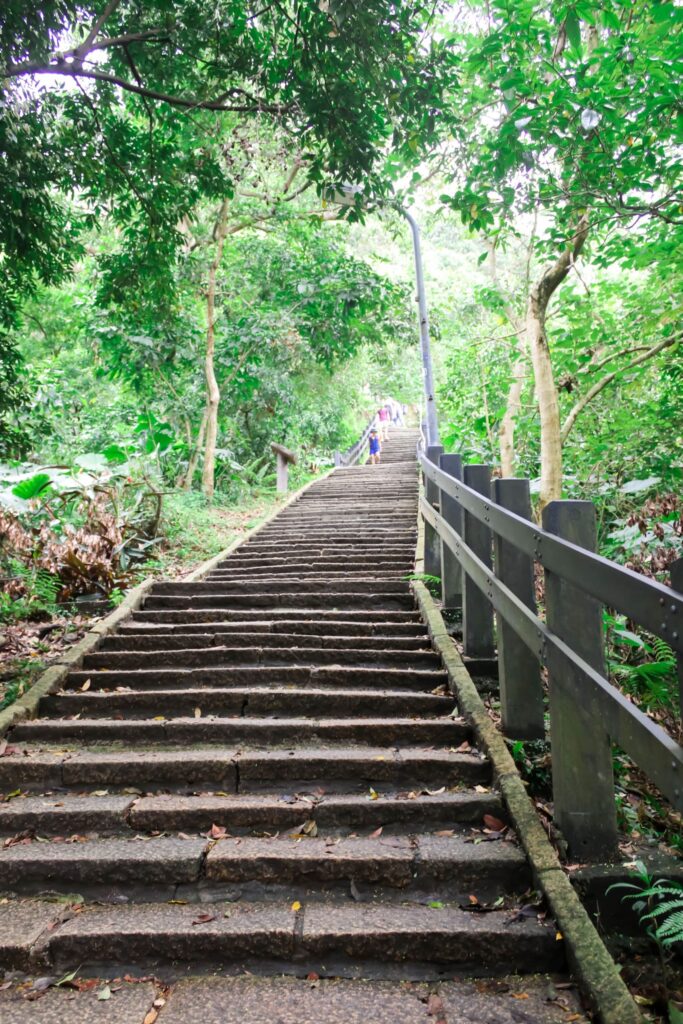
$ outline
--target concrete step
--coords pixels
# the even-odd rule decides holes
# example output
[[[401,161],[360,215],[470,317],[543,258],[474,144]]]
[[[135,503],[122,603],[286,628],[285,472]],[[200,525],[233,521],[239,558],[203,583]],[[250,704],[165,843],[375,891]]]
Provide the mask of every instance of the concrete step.
[[[74,789],[78,791],[135,787],[136,792],[161,788],[176,792],[211,790],[232,793],[270,792],[284,785],[290,793],[311,785],[317,788],[324,783],[327,792],[361,794],[369,802],[399,788],[418,794],[424,787],[436,792],[443,787],[490,784],[490,763],[474,753],[458,753],[449,748],[425,749],[404,744],[400,751],[387,746],[351,745],[326,745],[312,743],[306,748],[253,750],[231,747],[154,749],[138,747],[133,758],[130,752],[117,749],[93,751],[75,749],[18,747],[13,753],[0,759],[0,791],[44,792],[48,790]]]
[[[365,614],[361,611],[328,612],[323,610],[309,614],[283,611],[269,612],[266,617],[262,613],[236,612],[207,609],[184,612],[163,611],[135,612],[129,621],[121,626],[120,635],[155,630],[190,630],[230,632],[257,631],[272,635],[293,634],[310,637],[321,636],[382,637],[423,637],[427,630],[415,613],[387,613],[386,619],[371,612]]]
[[[289,903],[212,904],[207,907],[188,906],[130,905],[88,908],[50,932],[46,942],[48,960],[58,969],[78,963],[82,968],[103,963],[143,964],[149,962],[203,962],[209,964],[244,963],[251,960],[321,963],[372,961],[383,963],[423,962],[457,967],[472,974],[554,970],[564,967],[563,944],[556,941],[554,927],[531,918],[516,919],[512,912],[468,913],[456,905],[443,905],[438,909],[410,902],[399,906],[368,903],[354,905],[347,902],[310,901],[294,912]]]
[[[13,740],[20,742],[75,742],[85,744],[114,743],[183,744],[278,745],[290,746],[302,743],[361,743],[369,745],[398,746],[402,744],[433,746],[458,746],[462,741],[463,727],[448,717],[439,719],[381,718],[320,719],[298,718],[265,719],[243,717],[206,719],[174,717],[162,720],[151,719],[41,718],[18,724],[13,731]]]
[[[368,799],[367,793],[318,793],[294,795],[290,793],[247,794],[209,793],[202,795],[163,794],[154,796],[110,795],[107,790],[98,790],[99,796],[82,796],[67,792],[53,792],[48,795],[26,796],[0,804],[0,837],[14,837],[23,832],[42,837],[51,836],[69,837],[91,833],[105,835],[156,832],[206,833],[215,824],[233,834],[286,830],[299,831],[303,822],[314,819],[320,834],[325,830],[376,829],[381,826],[386,831],[397,828],[407,833],[417,833],[461,824],[482,825],[485,813],[504,821],[506,817],[498,796],[491,792],[441,792],[430,796],[427,790],[378,794],[377,799]]]
[[[430,650],[428,636],[345,636],[298,633],[278,633],[251,631],[236,632],[227,626],[215,625],[211,631],[202,630],[201,625],[187,625],[185,633],[180,628],[159,626],[145,627],[139,624],[128,624],[119,634],[105,638],[101,646],[100,651],[160,651],[183,650],[194,648],[202,649],[223,645],[242,648],[258,647],[285,650],[293,648],[312,648],[325,652],[346,650],[369,651],[413,652]],[[411,662],[407,656],[406,665]]]
[[[189,887],[201,882],[269,885],[277,890],[296,885],[296,891],[342,886],[346,892],[351,882],[393,890],[437,890],[452,899],[476,891],[491,901],[503,893],[521,892],[530,885],[530,873],[523,853],[511,842],[498,841],[474,846],[466,833],[450,836],[393,834],[365,837],[308,836],[298,830],[287,836],[270,837],[228,836],[215,842],[205,838],[159,836],[122,838],[78,837],[78,841],[17,843],[0,850],[0,877],[4,891],[27,896],[46,889],[67,892],[79,891],[109,901],[124,893],[130,901],[148,901],[153,891],[159,898],[179,886]]]
[[[84,657],[82,666],[85,671],[101,669],[114,670],[140,669],[170,665],[179,668],[240,665],[263,665],[269,667],[291,665],[343,665],[374,668],[435,669],[440,668],[440,660],[433,651],[394,651],[387,649],[300,647],[235,647],[225,642],[203,647],[194,646],[184,649],[165,650],[161,648],[151,650],[99,651]]]
[[[195,595],[189,594],[184,596],[153,594],[145,600],[144,610],[195,610],[199,608],[223,608],[227,610],[250,609],[262,609],[270,612],[275,609],[298,610],[302,611],[364,609],[370,604],[378,611],[411,611],[414,607],[414,598],[410,592],[383,592],[370,587],[365,590],[340,589],[322,586],[315,591],[290,591],[281,588],[277,593],[254,591],[246,593],[215,594],[203,592]]]
[[[443,669],[406,669],[331,665],[325,668],[314,665],[279,666],[257,665],[243,665],[202,668],[169,667],[142,669],[118,669],[82,670],[71,672],[67,679],[64,689],[80,689],[87,684],[86,690],[106,689],[111,690],[120,687],[148,689],[182,689],[202,687],[220,687],[273,683],[277,685],[301,685],[308,684],[318,687],[336,686],[369,688],[410,689],[430,693],[436,688],[446,684],[447,676]]]
[[[449,715],[455,704],[452,697],[387,690],[379,691],[356,689],[322,689],[283,687],[226,688],[225,689],[157,690],[125,692],[68,692],[43,698],[40,703],[40,716],[45,717],[64,717],[79,715],[83,718],[153,718],[162,707],[166,719],[191,716],[199,709],[202,717],[215,715],[221,718],[235,716],[318,717],[323,715],[352,718],[359,716],[404,717],[415,715]]]
[[[308,578],[293,576],[284,581],[268,576],[253,581],[249,579],[232,582],[226,579],[195,583],[171,582],[155,584],[150,598],[168,597],[189,598],[202,601],[207,597],[232,599],[233,595],[269,594],[280,595],[283,590],[296,591],[297,595],[319,594],[332,590],[338,595],[359,594],[403,595],[409,593],[410,581],[399,578],[386,579],[382,577],[366,579],[354,576],[350,578],[345,574],[335,574],[329,575],[313,574]]]

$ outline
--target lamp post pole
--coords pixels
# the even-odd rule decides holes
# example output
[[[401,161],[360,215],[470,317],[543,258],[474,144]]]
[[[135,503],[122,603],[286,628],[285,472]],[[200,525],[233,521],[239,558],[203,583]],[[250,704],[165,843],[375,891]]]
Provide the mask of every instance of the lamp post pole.
[[[439,428],[434,393],[434,384],[430,342],[429,321],[425,290],[419,226],[411,213],[402,207],[396,207],[408,222],[412,233],[418,305],[421,357],[422,361],[427,431],[427,446],[440,445]]]
[[[421,355],[423,374],[427,435],[427,446],[440,445],[440,438],[434,392],[434,384],[430,340],[428,311],[425,290],[419,226],[412,214],[400,205],[392,204],[397,211],[408,221],[412,234],[417,295]],[[355,196],[361,191],[360,186],[342,186],[341,191],[334,191],[329,196],[330,201],[341,206],[355,206]]]

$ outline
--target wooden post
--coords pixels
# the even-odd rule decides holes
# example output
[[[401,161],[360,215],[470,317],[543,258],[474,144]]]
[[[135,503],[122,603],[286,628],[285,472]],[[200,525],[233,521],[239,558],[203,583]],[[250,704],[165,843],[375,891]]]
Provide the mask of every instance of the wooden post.
[[[429,523],[425,522],[424,557],[424,574],[441,578],[441,548],[439,535]],[[440,492],[436,484],[425,477],[424,482],[425,497],[428,503],[433,506],[439,504]],[[442,445],[430,446],[426,449],[426,455],[428,460],[438,466],[440,456],[443,452]]]
[[[276,455],[276,492],[285,494],[288,490],[288,474],[289,464],[296,464],[297,459],[295,453],[281,445],[272,442],[271,449]]]
[[[569,664],[563,663],[561,669],[549,672],[550,718],[554,807],[555,821],[567,840],[571,858],[580,861],[599,860],[612,857],[617,849],[617,831],[611,741],[601,722],[600,711],[581,685],[581,679]],[[572,647],[575,652],[602,675],[605,671],[601,604],[555,573],[545,571],[546,618],[549,629]],[[587,501],[553,501],[543,511],[543,529],[594,552],[597,543],[596,513],[592,503]]]
[[[469,656],[488,658],[493,657],[495,652],[493,633],[493,608],[488,598],[464,572],[463,577],[463,643],[464,653]],[[465,543],[484,564],[491,568],[492,540],[490,528],[465,510],[463,518],[463,533]],[[491,486],[490,466],[485,465],[465,465],[463,472],[465,484],[490,500]]]
[[[462,571],[458,560],[445,543],[441,539],[442,602],[444,609],[457,609],[462,607]],[[462,510],[457,501],[445,492],[441,492],[441,514],[444,520],[462,537]],[[457,480],[462,480],[462,457],[457,454],[441,454],[439,461],[440,469]]]
[[[496,615],[502,726],[506,736],[517,739],[538,739],[545,737],[543,693],[539,663],[534,655],[501,616]],[[494,564],[497,578],[535,613],[536,607],[534,588],[534,560],[509,542],[494,534]],[[531,509],[529,481],[525,479],[503,478],[493,480],[493,498],[497,504],[527,520],[531,520]]]
[[[673,589],[679,592],[683,592],[683,556],[672,563],[670,567],[670,582]],[[682,720],[683,718],[683,656],[677,654],[676,656],[679,687],[679,713]],[[680,624],[678,628],[679,636],[683,631],[683,606],[678,606],[677,611],[680,617]]]

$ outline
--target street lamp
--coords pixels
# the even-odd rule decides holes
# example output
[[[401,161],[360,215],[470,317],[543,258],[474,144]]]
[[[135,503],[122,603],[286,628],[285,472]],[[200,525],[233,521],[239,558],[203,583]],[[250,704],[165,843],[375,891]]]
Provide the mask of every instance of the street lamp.
[[[419,227],[413,215],[399,204],[391,204],[409,223],[412,235],[417,293],[421,356],[422,362],[426,412],[427,446],[439,445],[440,441],[434,391],[434,384],[431,354],[428,313],[425,290]],[[326,196],[327,201],[341,206],[356,207],[356,197],[363,191],[360,185],[343,185],[340,191],[335,190]]]

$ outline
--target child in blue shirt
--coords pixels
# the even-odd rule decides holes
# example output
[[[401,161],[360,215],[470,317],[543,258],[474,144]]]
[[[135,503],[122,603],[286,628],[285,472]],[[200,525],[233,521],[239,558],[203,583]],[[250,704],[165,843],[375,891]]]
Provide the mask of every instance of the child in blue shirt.
[[[369,443],[369,462],[376,465],[380,463],[380,459],[381,445],[377,430],[373,429],[370,434]]]

